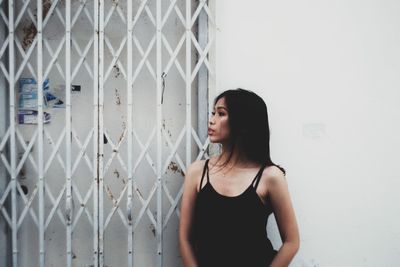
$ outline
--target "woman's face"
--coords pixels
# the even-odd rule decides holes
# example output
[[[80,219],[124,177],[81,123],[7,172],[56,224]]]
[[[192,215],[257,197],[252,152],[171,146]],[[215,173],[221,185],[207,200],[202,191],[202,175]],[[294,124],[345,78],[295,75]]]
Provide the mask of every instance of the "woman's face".
[[[228,142],[230,133],[230,129],[228,120],[229,116],[226,104],[225,103],[225,98],[223,97],[217,101],[215,105],[213,110],[212,115],[209,121],[208,133],[211,143],[219,143],[223,144]]]

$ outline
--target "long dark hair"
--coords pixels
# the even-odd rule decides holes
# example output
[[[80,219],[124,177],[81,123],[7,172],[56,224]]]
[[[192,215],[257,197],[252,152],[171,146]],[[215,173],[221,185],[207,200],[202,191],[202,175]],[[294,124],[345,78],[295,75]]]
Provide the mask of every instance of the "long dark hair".
[[[269,127],[267,107],[263,99],[252,91],[239,88],[237,89],[224,91],[215,98],[214,105],[222,98],[224,98],[227,108],[229,116],[228,122],[230,129],[230,154],[226,163],[230,160],[234,150],[238,149],[239,153],[244,154],[246,158],[261,165],[269,166],[273,165],[277,167],[286,175],[285,169],[272,162],[270,155],[270,131]]]

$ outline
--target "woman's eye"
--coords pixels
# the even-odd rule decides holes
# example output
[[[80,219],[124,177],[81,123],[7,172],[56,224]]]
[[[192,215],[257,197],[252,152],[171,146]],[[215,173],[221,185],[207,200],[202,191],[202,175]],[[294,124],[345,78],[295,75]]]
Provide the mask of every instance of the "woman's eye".
[[[220,116],[224,116],[225,114],[221,112],[219,112],[218,115]]]
[[[215,116],[215,112],[214,111],[210,113],[213,114],[211,115]]]

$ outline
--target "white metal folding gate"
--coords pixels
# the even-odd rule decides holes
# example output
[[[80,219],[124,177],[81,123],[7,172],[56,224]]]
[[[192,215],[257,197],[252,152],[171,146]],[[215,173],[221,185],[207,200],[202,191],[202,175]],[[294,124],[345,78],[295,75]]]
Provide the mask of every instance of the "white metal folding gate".
[[[183,176],[187,167],[192,161],[204,157],[208,146],[206,138],[207,104],[213,95],[209,90],[214,74],[209,60],[214,38],[212,33],[215,23],[207,0],[142,0],[138,1],[70,0],[0,0],[0,86],[2,99],[0,103],[0,209],[1,247],[7,248],[0,266],[181,266],[177,235]],[[33,106],[24,105],[22,78],[30,78],[38,85],[29,94],[35,101]]]

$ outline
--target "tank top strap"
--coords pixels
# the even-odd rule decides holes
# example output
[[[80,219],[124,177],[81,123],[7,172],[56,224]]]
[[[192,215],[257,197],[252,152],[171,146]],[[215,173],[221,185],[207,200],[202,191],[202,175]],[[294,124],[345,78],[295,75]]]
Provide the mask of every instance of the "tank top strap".
[[[265,167],[266,167],[266,164],[263,164],[258,172],[252,182],[253,187],[255,188],[253,189],[257,189],[259,183],[261,179],[262,175],[263,172]]]
[[[209,160],[208,158],[205,162],[205,164],[203,170],[202,175],[199,186],[199,192],[202,188],[202,186],[204,178],[206,172],[207,170],[207,184],[209,181],[208,168],[208,164]]]

